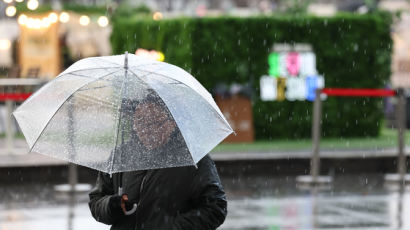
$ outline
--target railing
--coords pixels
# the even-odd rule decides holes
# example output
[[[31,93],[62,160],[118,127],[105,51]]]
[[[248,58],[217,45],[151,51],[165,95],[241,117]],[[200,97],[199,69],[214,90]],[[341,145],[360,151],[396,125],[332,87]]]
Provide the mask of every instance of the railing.
[[[313,106],[312,135],[312,144],[313,148],[311,158],[311,164],[310,177],[300,176],[298,180],[304,183],[308,183],[312,185],[331,182],[333,179],[325,176],[320,177],[320,144],[321,130],[322,102],[321,95],[337,97],[396,97],[398,101],[396,113],[396,118],[398,134],[398,152],[397,169],[398,181],[404,183],[407,169],[406,166],[406,157],[404,149],[405,145],[404,140],[404,132],[406,128],[405,120],[406,122],[406,101],[403,89],[394,90],[384,89],[361,89],[339,88],[325,88],[323,89],[317,89],[315,99]]]

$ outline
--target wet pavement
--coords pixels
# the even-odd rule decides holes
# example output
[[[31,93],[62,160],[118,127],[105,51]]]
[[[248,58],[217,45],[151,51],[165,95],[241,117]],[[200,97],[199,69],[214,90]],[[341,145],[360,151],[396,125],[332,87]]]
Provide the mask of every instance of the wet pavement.
[[[410,229],[410,221],[404,217],[410,215],[410,190],[401,193],[395,188],[386,187],[383,182],[383,175],[344,175],[336,177],[333,186],[323,189],[300,189],[295,186],[295,177],[252,176],[222,177],[229,201],[228,217],[220,229],[256,230],[303,229],[359,229],[363,230],[390,229]],[[0,230],[23,230],[71,229],[75,230],[88,229],[109,229],[109,226],[98,223],[92,218],[88,210],[86,194],[76,196],[77,202],[75,206],[69,206],[67,197],[54,191],[52,184],[21,185],[17,183],[13,185],[0,185]]]
[[[28,146],[25,140],[21,138],[15,138],[13,141],[13,149],[5,149],[6,143],[5,138],[0,138],[0,167],[42,166],[59,165],[66,165],[68,162],[61,160],[52,158],[36,153],[27,154],[29,150]],[[211,155],[214,160],[219,162],[230,161],[264,160],[295,159],[309,159],[312,154],[311,150],[289,150],[285,151],[281,150],[271,150],[267,151],[255,151],[233,152],[211,152]],[[362,149],[347,149],[343,150],[339,149],[321,149],[320,154],[321,158],[334,159],[344,159],[349,158],[356,159],[388,157],[397,157],[397,147],[390,147],[382,148],[374,147],[376,148]],[[410,156],[410,148],[408,145],[405,150],[406,155]]]

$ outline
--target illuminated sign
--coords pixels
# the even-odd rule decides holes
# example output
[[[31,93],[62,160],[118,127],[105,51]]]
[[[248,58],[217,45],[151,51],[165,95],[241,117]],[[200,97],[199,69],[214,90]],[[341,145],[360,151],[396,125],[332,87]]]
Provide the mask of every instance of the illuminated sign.
[[[299,74],[300,64],[299,57],[299,53],[295,52],[291,52],[287,54],[286,59],[286,68],[289,74],[289,75],[293,76],[297,76]]]
[[[277,78],[277,99],[278,101],[282,101],[285,100],[286,83],[286,78]]]
[[[298,100],[305,100],[306,96],[307,88],[305,82],[306,82],[304,78],[288,78],[287,81],[286,88],[287,88],[285,96],[286,98],[287,99],[291,101]]]
[[[286,99],[290,101],[294,101],[297,100],[302,101],[306,100],[310,101],[314,101],[315,97],[315,89],[324,87],[324,77],[317,75],[313,75],[305,77],[294,78],[275,78],[266,75],[261,77],[260,82],[260,93],[262,101],[282,101]]]
[[[307,77],[306,78],[306,99],[309,101],[314,101],[316,96],[316,94],[315,92],[317,88],[324,88],[324,78],[321,76],[312,75]]]
[[[306,100],[313,101],[315,96],[315,89],[324,87],[324,77],[317,74],[316,65],[316,56],[312,51],[311,46],[306,44],[297,44],[293,46],[285,44],[276,44],[274,47],[273,52],[269,54],[268,59],[269,68],[268,71],[269,76],[265,75],[260,78],[261,99],[265,101],[272,101],[274,100],[281,101],[286,99],[291,101],[298,100]]]
[[[260,83],[261,96],[262,100],[267,101],[272,100],[276,100],[277,98],[277,80],[269,76],[262,76]]]
[[[300,71],[300,75],[303,76],[313,75],[317,74],[316,65],[316,55],[312,52],[304,52],[300,54],[301,58],[301,62]]]

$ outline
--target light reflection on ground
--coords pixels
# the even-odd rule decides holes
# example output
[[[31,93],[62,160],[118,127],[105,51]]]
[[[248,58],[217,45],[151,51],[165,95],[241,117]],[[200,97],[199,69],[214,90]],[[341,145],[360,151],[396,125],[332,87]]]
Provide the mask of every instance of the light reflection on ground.
[[[295,188],[293,179],[257,177],[251,177],[239,181],[222,177],[229,199],[228,216],[224,224],[220,229],[231,230],[237,229],[241,230],[320,229],[356,229],[365,230],[388,229],[399,229],[400,222],[402,222],[402,229],[410,229],[410,220],[403,218],[410,214],[410,191],[402,195],[397,191],[387,189],[380,184],[380,176],[375,177],[366,177],[366,183],[362,184],[363,178],[340,178],[335,181],[336,185],[331,190],[321,191],[302,191]],[[77,197],[78,203],[74,208],[70,208],[67,203],[67,199],[52,192],[51,186],[44,186],[42,190],[50,196],[36,196],[41,189],[30,188],[33,192],[27,191],[29,188],[11,186],[6,190],[4,186],[0,186],[0,194],[5,194],[0,200],[0,230],[27,230],[68,229],[71,225],[73,230],[92,229],[100,230],[109,229],[109,226],[98,223],[90,216],[85,195]],[[70,210],[73,216],[70,220]],[[6,201],[3,197],[9,197]]]

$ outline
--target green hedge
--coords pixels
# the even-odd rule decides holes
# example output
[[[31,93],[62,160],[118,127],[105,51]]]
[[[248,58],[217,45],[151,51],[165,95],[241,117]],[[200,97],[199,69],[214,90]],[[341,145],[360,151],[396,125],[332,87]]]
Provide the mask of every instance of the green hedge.
[[[391,16],[379,13],[365,15],[345,14],[327,18],[308,16],[298,17],[204,18],[198,19],[182,18],[163,21],[118,19],[113,24],[113,31],[111,39],[114,53],[119,54],[127,50],[132,52],[139,48],[162,50],[165,55],[165,61],[175,64],[190,72],[210,91],[218,83],[252,83],[254,91],[253,103],[254,125],[257,139],[309,137],[311,130],[312,102],[262,102],[259,97],[259,78],[268,72],[267,58],[273,43],[307,43],[311,44],[317,57],[317,69],[325,78],[325,87],[374,88],[383,88],[389,82],[392,42],[390,35]],[[328,98],[323,105],[323,135],[328,137],[351,136],[375,136],[379,134],[382,117],[382,100],[378,98]]]
[[[165,55],[165,61],[179,66],[189,71],[192,67],[192,43],[191,38],[193,30],[193,25],[191,21],[187,19],[180,19],[156,21],[150,19],[144,18],[135,19],[135,21],[128,20],[123,18],[120,18],[113,21],[113,30],[111,38],[112,48],[114,53],[124,53],[125,51],[134,52],[137,48],[153,49],[162,51]]]

